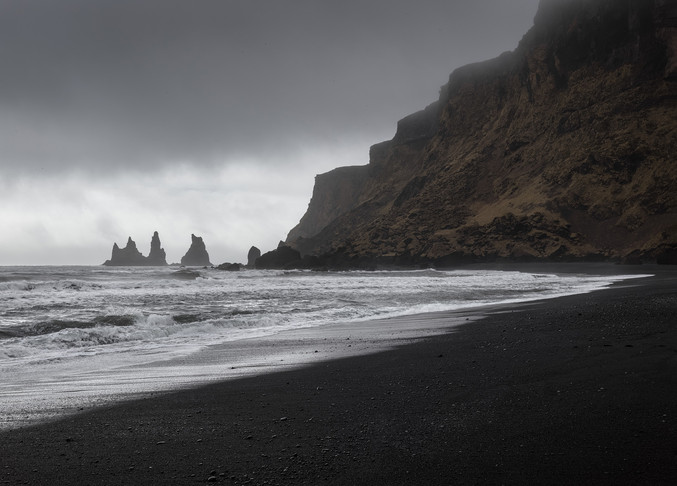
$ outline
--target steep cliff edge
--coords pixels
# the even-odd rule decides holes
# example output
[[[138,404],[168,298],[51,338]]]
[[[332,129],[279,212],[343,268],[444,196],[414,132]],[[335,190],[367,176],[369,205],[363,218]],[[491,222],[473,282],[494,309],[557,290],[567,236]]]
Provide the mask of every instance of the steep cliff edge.
[[[543,0],[531,28],[514,52],[455,70],[434,104],[400,121],[394,139],[371,147],[369,166],[338,169],[318,177],[307,213],[287,238],[287,244],[305,253],[343,261],[382,259],[386,261],[446,263],[497,259],[591,259],[671,261],[677,246],[677,0]]]

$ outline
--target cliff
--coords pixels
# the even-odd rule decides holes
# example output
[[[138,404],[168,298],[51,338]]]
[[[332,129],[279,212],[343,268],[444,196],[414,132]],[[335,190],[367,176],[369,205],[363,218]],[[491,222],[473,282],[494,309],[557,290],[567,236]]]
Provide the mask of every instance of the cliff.
[[[313,192],[308,208],[307,213],[303,216],[298,225],[289,232],[287,240],[292,241],[313,236],[318,233],[331,222],[345,212],[345,208],[350,208],[356,204],[363,190],[363,182],[368,174],[366,166],[354,166],[337,168],[327,173],[316,176]]]
[[[516,49],[492,60],[463,67],[452,73],[437,102],[399,122],[394,139],[372,146],[368,166],[343,168],[318,176],[309,209],[285,242],[305,255],[323,255],[325,260],[348,262],[379,260],[406,263],[423,262],[445,264],[461,261],[516,260],[561,260],[672,261],[677,250],[677,90],[677,0],[542,0],[533,26]]]
[[[148,257],[144,257],[138,249],[135,242],[129,236],[126,246],[121,249],[115,242],[112,251],[111,259],[104,262],[103,265],[110,266],[166,266],[165,252],[161,247],[159,236],[156,230],[151,240],[151,249]]]

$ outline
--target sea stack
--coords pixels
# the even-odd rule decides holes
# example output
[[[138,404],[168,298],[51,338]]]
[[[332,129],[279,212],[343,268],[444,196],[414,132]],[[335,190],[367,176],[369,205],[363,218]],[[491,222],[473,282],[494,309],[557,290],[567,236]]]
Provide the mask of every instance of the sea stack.
[[[192,243],[188,251],[181,259],[181,265],[188,266],[210,266],[212,265],[209,259],[209,256],[204,243],[202,237],[198,237],[193,234],[191,234]]]
[[[151,246],[150,253],[148,257],[143,256],[137,248],[136,244],[129,236],[126,246],[122,249],[114,242],[111,259],[106,261],[103,265],[108,266],[167,266],[165,251],[161,247],[159,236],[157,231],[155,231],[151,240]]]
[[[155,231],[151,240],[150,252],[147,258],[147,265],[156,266],[167,266],[166,255],[165,250],[161,248],[161,245],[158,233],[159,232]]]
[[[140,266],[147,265],[147,260],[138,250],[135,242],[129,236],[126,246],[121,249],[115,242],[112,251],[111,259],[104,262],[104,265],[109,266]]]
[[[247,267],[250,268],[254,268],[255,266],[256,259],[260,257],[261,255],[261,250],[254,246],[252,246],[249,251],[248,253],[247,262]]]

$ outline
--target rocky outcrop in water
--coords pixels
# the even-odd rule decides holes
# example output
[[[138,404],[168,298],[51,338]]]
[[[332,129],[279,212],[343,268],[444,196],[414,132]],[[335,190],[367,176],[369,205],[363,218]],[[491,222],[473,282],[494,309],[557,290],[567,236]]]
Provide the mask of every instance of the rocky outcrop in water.
[[[677,0],[542,0],[532,28],[513,52],[504,53],[496,59],[456,69],[442,88],[437,102],[399,122],[394,139],[372,146],[367,166],[341,168],[318,176],[308,210],[285,242],[305,255],[321,256],[323,261],[355,263],[452,264],[462,262],[506,260],[593,260],[674,261],[677,250],[677,73]]]
[[[144,257],[141,252],[137,249],[136,243],[129,237],[125,247],[120,249],[116,242],[113,246],[111,259],[106,261],[103,265],[110,266],[166,266],[165,252],[161,247],[159,236],[156,230],[151,240],[151,250],[148,257]]]
[[[261,250],[254,246],[252,246],[248,252],[247,261],[247,267],[250,268],[254,268],[255,266],[256,259],[260,257],[261,255]]]
[[[211,266],[209,259],[209,255],[206,249],[205,243],[203,241],[202,237],[198,237],[193,234],[191,236],[191,245],[188,251],[181,259],[181,265],[188,266]]]
[[[255,267],[258,269],[279,269],[298,268],[302,266],[301,254],[296,250],[280,242],[280,243],[277,249],[267,252],[255,260]]]
[[[167,266],[166,255],[165,250],[161,248],[161,245],[158,233],[159,232],[155,231],[151,240],[150,252],[147,258],[147,265],[162,266]]]

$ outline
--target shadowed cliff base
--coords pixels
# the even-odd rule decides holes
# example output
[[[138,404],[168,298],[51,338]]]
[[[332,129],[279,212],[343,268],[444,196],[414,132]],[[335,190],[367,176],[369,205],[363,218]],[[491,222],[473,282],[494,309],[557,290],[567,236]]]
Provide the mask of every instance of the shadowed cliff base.
[[[307,212],[285,241],[305,258],[320,267],[340,261],[340,266],[407,265],[443,265],[483,261],[597,261],[677,263],[677,135],[677,0],[543,0],[532,27],[516,49],[492,60],[456,69],[442,88],[438,101],[400,121],[394,139],[372,146],[368,166],[340,168],[319,176]]]

